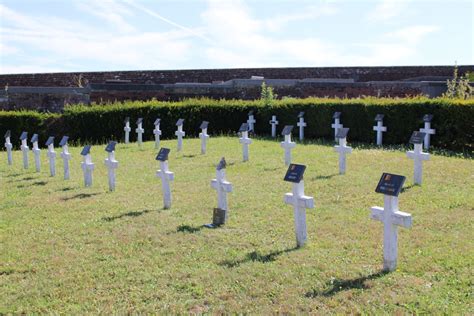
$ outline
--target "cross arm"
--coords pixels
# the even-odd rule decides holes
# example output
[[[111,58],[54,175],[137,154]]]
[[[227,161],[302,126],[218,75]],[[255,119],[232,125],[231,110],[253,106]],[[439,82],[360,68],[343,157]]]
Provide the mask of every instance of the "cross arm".
[[[299,207],[310,208],[314,208],[314,198],[312,197],[306,196],[304,195],[300,197],[297,197],[297,204]],[[294,197],[293,193],[286,193],[284,197],[284,201],[286,204],[290,204],[294,205]]]
[[[393,224],[407,228],[411,228],[412,224],[412,218],[411,214],[405,212],[399,211],[397,211],[393,213],[391,217],[392,221]]]
[[[371,207],[371,219],[381,221],[382,223],[383,219],[383,215],[384,209],[382,207],[374,206],[375,207]]]

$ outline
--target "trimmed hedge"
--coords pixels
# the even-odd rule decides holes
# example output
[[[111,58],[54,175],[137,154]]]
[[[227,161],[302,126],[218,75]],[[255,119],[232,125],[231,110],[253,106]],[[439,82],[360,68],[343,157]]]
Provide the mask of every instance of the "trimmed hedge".
[[[191,99],[179,102],[162,102],[154,100],[143,102],[130,102],[88,106],[79,105],[66,108],[63,114],[42,114],[34,112],[0,112],[0,134],[8,129],[12,130],[14,139],[23,130],[39,133],[42,139],[46,140],[47,134],[68,135],[79,143],[103,143],[110,139],[123,139],[123,120],[128,115],[131,119],[132,132],[135,127],[135,120],[139,117],[144,117],[145,140],[153,139],[153,121],[159,116],[162,120],[161,128],[164,138],[174,138],[175,124],[179,117],[185,119],[185,129],[187,136],[196,136],[199,132],[199,126],[202,120],[210,121],[209,130],[210,134],[235,133],[242,122],[246,121],[248,110],[254,110],[256,121],[256,133],[260,135],[269,135],[270,131],[269,121],[272,115],[277,115],[279,132],[285,125],[296,125],[298,112],[305,111],[305,120],[308,125],[305,131],[305,137],[333,139],[333,132],[331,128],[332,116],[335,111],[342,111],[341,122],[350,129],[348,140],[375,143],[375,133],[372,129],[375,115],[379,113],[385,114],[384,123],[388,130],[384,135],[384,144],[407,144],[412,132],[423,126],[422,118],[424,114],[430,113],[434,115],[432,126],[436,129],[436,134],[432,139],[431,144],[436,147],[447,149],[468,151],[472,152],[474,148],[474,100],[429,99],[421,98],[393,99],[365,98],[361,99],[338,99],[316,98],[275,100],[272,106],[264,105],[262,101]],[[135,133],[131,132],[131,139],[135,138]]]

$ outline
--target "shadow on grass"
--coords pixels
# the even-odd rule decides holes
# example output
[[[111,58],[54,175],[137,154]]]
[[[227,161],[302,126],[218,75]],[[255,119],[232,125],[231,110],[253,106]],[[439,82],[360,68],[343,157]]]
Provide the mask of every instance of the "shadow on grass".
[[[418,187],[420,185],[416,184],[411,184],[411,185],[404,187],[401,189],[401,193],[403,193],[409,190],[414,187]]]
[[[141,211],[132,211],[115,216],[109,217],[103,217],[102,220],[108,222],[114,221],[125,217],[137,217],[143,215],[152,211],[153,210],[143,210]]]
[[[340,174],[336,173],[335,174],[327,175],[321,175],[313,177],[311,180],[325,180],[330,179]]]
[[[195,233],[200,231],[205,227],[203,226],[195,226],[185,225],[181,225],[177,227],[177,232],[191,233]]]
[[[322,291],[313,290],[306,293],[304,297],[311,298],[316,298],[321,296],[328,297],[332,296],[340,292],[353,289],[365,289],[369,288],[369,285],[365,284],[366,281],[380,278],[389,273],[389,272],[383,270],[376,273],[370,274],[370,275],[348,280],[340,279],[333,279],[326,284],[331,287],[329,289]]]
[[[21,184],[16,187],[18,188],[22,188],[30,186],[43,186],[47,184],[49,182],[45,181],[39,181],[29,184]]]
[[[221,262],[220,265],[230,268],[236,267],[248,262],[257,262],[266,263],[276,261],[277,257],[285,253],[288,253],[300,249],[297,247],[281,250],[271,252],[267,254],[263,254],[257,251],[249,252],[244,259],[238,260],[226,260]]]
[[[187,154],[189,155],[184,155],[181,157],[186,158],[192,158],[198,156],[195,154]]]
[[[69,191],[74,189],[74,187],[67,187],[59,189],[56,191],[60,191],[64,192]]]
[[[0,275],[7,275],[18,274],[22,274],[35,273],[35,271],[33,270],[19,270],[11,269],[7,269],[5,270],[0,270]]]
[[[83,199],[87,198],[101,194],[102,193],[81,193],[70,197],[64,197],[60,200],[67,201],[75,199]]]

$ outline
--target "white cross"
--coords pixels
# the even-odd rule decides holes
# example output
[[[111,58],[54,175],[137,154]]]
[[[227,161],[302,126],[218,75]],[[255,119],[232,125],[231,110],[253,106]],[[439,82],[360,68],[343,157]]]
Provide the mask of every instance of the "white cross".
[[[276,126],[280,123],[276,120],[276,116],[274,115],[273,114],[271,121],[270,119],[269,124],[271,124],[271,135],[274,139],[276,136]]]
[[[207,133],[207,128],[203,128],[201,133],[199,133],[199,137],[201,140],[201,154],[205,154],[206,152],[206,148],[207,140],[209,139],[209,135]]]
[[[163,195],[164,203],[164,209],[169,209],[171,206],[171,198],[170,181],[174,181],[174,173],[169,171],[168,166],[168,161],[160,161],[160,169],[156,172],[156,176],[160,178],[161,178],[162,184]]]
[[[225,169],[221,169],[216,171],[216,178],[211,181],[211,187],[217,191],[218,201],[218,208],[225,211],[225,220],[227,220],[228,216],[228,214],[227,193],[232,192],[233,188],[231,183],[226,180],[225,173]]]
[[[12,148],[13,146],[10,140],[10,137],[6,137],[5,140],[5,145],[7,152],[7,160],[9,165],[12,165]]]
[[[414,144],[414,151],[407,151],[407,157],[411,159],[414,159],[414,183],[417,184],[421,185],[422,181],[422,161],[427,160],[429,160],[430,155],[428,154],[430,153],[424,153],[422,150],[422,145],[421,143],[419,144]]]
[[[137,129],[135,130],[137,134],[137,141],[139,146],[141,147],[142,145],[142,136],[144,132],[144,129],[142,127],[142,123],[139,123]]]
[[[348,154],[352,153],[352,148],[348,146],[346,146],[346,138],[339,138],[339,145],[334,146],[334,151],[339,153],[339,173],[341,174],[345,174],[346,168],[346,154]]]
[[[24,169],[28,169],[29,165],[28,155],[29,149],[28,145],[27,144],[27,139],[23,139],[25,140],[22,140],[21,150],[23,154],[23,165]]]
[[[343,128],[343,126],[344,125],[340,124],[340,120],[339,118],[335,118],[334,124],[331,125],[331,126],[334,130],[335,141],[337,141],[337,139],[336,135],[339,128]]]
[[[183,129],[183,125],[179,125],[177,128],[179,129],[176,131],[175,130],[175,135],[176,135],[178,140],[177,147],[177,151],[181,151],[182,150],[183,138],[185,136],[185,132],[181,129]]]
[[[298,183],[293,183],[292,193],[286,193],[284,199],[285,203],[293,205],[294,209],[294,221],[296,238],[298,247],[303,246],[306,242],[307,238],[306,219],[306,208],[310,209],[314,208],[314,201],[313,197],[306,196],[304,193],[304,182],[303,180]]]
[[[243,131],[242,134],[242,136],[239,140],[243,147],[243,161],[245,162],[249,160],[249,144],[253,143],[251,142],[253,141],[249,138],[248,137],[248,131]]]
[[[304,121],[304,117],[300,117],[298,122],[297,125],[299,128],[299,139],[301,142],[304,138],[304,129],[307,125]]]
[[[255,121],[254,116],[255,115],[251,114],[248,119],[247,122],[249,126],[249,131],[255,132],[254,127],[254,123],[256,123],[256,119]]]
[[[288,166],[291,164],[291,151],[296,145],[296,143],[291,141],[291,133],[287,135],[285,135],[285,141],[281,142],[281,147],[284,148],[285,152],[285,165]]]
[[[115,189],[115,183],[116,175],[115,171],[118,167],[118,162],[115,158],[115,153],[113,150],[112,152],[108,152],[108,158],[106,158],[104,162],[108,170],[108,175],[109,191],[114,191]]]
[[[68,145],[66,144],[62,146],[61,158],[63,159],[64,173],[64,180],[68,180],[70,178],[69,167],[69,160],[71,159],[71,155],[68,151]]]
[[[41,167],[40,156],[40,151],[41,151],[38,146],[38,142],[36,141],[34,142],[33,143],[33,148],[32,150],[34,154],[35,162],[35,166],[36,172],[40,172]]]
[[[88,187],[92,185],[92,172],[94,169],[94,163],[92,163],[92,159],[90,153],[86,155],[85,155],[81,164],[82,169],[84,174],[84,182],[86,187]]]
[[[50,176],[54,177],[56,172],[55,163],[56,156],[56,152],[54,150],[54,143],[53,143],[49,145],[48,144],[48,148],[47,155],[49,159]]]
[[[383,126],[383,122],[384,121],[381,120],[377,121],[377,126],[375,126],[374,125],[373,130],[377,132],[376,141],[376,142],[378,146],[382,146],[382,136],[383,136],[382,132],[386,132],[387,131],[387,127]]]
[[[384,248],[384,270],[388,271],[392,271],[396,269],[397,262],[398,238],[397,226],[401,226],[409,229],[412,225],[412,218],[411,214],[399,211],[398,206],[398,197],[388,195],[384,195],[384,208],[375,206],[371,208],[371,219],[381,221],[384,225],[384,242],[383,240]]]
[[[430,145],[430,135],[434,135],[436,131],[435,129],[431,129],[431,122],[424,122],[424,128],[422,128],[421,127],[420,132],[426,133],[424,140],[424,147],[427,151],[429,149]]]
[[[128,144],[129,142],[129,134],[131,130],[130,126],[130,122],[127,121],[125,124],[124,130],[125,132],[125,143]]]
[[[156,126],[155,124],[155,130],[154,128],[153,133],[155,136],[155,149],[158,149],[160,146],[160,137],[162,134],[161,130],[160,129],[160,125],[159,122]]]

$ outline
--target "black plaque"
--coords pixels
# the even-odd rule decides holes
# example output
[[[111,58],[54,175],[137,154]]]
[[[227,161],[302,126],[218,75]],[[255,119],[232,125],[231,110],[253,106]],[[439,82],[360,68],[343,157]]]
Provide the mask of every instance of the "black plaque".
[[[303,177],[306,167],[305,165],[294,164],[290,164],[290,165],[284,178],[284,181],[286,181],[295,183],[299,183],[303,178]]]
[[[335,112],[333,116],[333,119],[339,119],[341,115],[341,112]]]
[[[184,122],[184,121],[185,120],[180,118],[176,123],[176,126],[182,126]]]
[[[336,137],[336,138],[341,139],[346,138],[349,131],[349,128],[340,128],[337,130]]]
[[[23,131],[20,136],[20,140],[26,140],[28,136],[28,132],[24,131]]]
[[[83,149],[80,154],[83,156],[85,156],[89,154],[90,154],[91,145],[86,145]]]
[[[38,142],[38,134],[34,134],[31,139],[30,141],[31,143]]]
[[[48,136],[47,142],[46,140],[45,146],[48,146],[54,143],[54,138],[55,137],[51,136],[49,138]]]
[[[59,144],[59,146],[62,146],[60,147],[67,145],[67,144],[69,137],[67,136],[63,136]]]
[[[377,114],[375,118],[375,121],[383,121],[384,115],[385,114]]]
[[[137,125],[142,123],[143,122],[143,118],[138,118],[136,122]]]
[[[209,122],[207,121],[202,121],[201,126],[200,124],[200,129],[207,129],[209,124]]]
[[[298,118],[300,118],[304,117],[305,112],[304,111],[301,111],[300,113],[299,111]]]
[[[224,157],[222,157],[218,165],[217,166],[216,170],[220,170],[225,169],[227,164],[226,165],[226,161]]]
[[[434,116],[435,115],[429,114],[427,114],[423,116],[423,121],[426,122],[431,122]]]
[[[426,135],[427,134],[422,132],[416,131],[415,130],[412,134],[409,142],[413,144],[419,144],[423,143],[424,139]]]
[[[4,138],[12,137],[11,136],[11,130],[7,130],[4,136]]]
[[[117,143],[116,141],[110,141],[107,146],[106,145],[105,151],[110,152],[108,153],[115,151],[115,147]]]
[[[156,160],[160,161],[164,161],[168,160],[168,157],[170,150],[169,148],[161,148],[156,157]]]
[[[239,132],[244,132],[249,131],[249,127],[248,123],[242,123],[242,124],[239,129]]]
[[[130,117],[126,117],[124,121],[125,124],[130,122]]]
[[[159,118],[157,118],[154,123],[155,126],[160,124],[161,119]]]
[[[212,225],[215,226],[220,226],[225,224],[226,216],[226,210],[218,208],[214,208],[213,215],[213,220]]]
[[[284,127],[281,134],[284,136],[289,135],[290,135],[293,129],[293,125],[288,125],[284,126]]]
[[[393,196],[398,196],[402,188],[406,178],[404,176],[386,173],[383,173],[381,179],[380,179],[376,188],[375,192]]]

